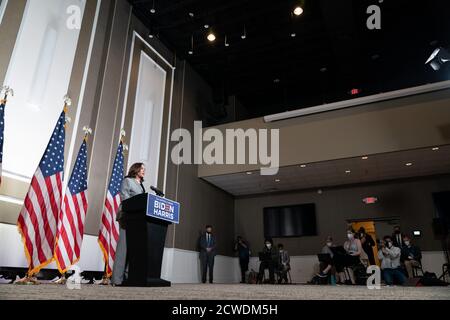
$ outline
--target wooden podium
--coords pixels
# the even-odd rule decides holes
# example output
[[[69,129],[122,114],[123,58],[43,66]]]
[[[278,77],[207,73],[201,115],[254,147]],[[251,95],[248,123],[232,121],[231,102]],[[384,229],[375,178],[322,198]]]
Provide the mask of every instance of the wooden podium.
[[[146,194],[142,194],[126,200],[122,202],[122,209],[124,213],[124,219],[126,230],[128,270],[128,278],[124,286],[141,287],[164,287],[171,286],[171,282],[161,279],[161,270],[167,230],[168,225],[173,224],[167,219],[151,217],[149,201],[157,196]],[[160,198],[163,201],[171,201]]]

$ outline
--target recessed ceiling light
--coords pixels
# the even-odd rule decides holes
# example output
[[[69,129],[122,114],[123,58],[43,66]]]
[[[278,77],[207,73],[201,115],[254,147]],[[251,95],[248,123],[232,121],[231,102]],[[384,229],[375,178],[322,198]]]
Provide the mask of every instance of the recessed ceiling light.
[[[209,24],[205,24],[204,27],[206,29],[210,28],[209,27]]]
[[[432,150],[435,151],[439,150],[439,147],[433,147]]]
[[[189,50],[191,51],[188,51],[189,56],[190,55],[193,55],[193,51]]]
[[[275,182],[280,182],[281,180],[280,179],[276,179]]]
[[[292,32],[294,33],[291,33],[291,37],[296,37],[296,33]]]
[[[275,78],[273,82],[276,83],[280,83],[281,80],[277,78],[276,79]]]
[[[192,18],[196,15],[192,12],[190,12],[188,13],[191,18]]]
[[[414,164],[410,162],[409,162],[404,165],[408,166],[412,166]]]
[[[368,156],[364,156],[363,155],[362,160],[368,160]]]
[[[247,175],[252,175],[254,173],[250,172],[246,172]]]
[[[300,6],[298,6],[293,10],[295,11],[293,11],[296,16],[300,16],[304,11]]]
[[[207,38],[210,42],[214,42],[216,39],[216,35],[215,37],[214,33],[210,32],[207,37]]]
[[[322,72],[323,73],[327,71],[327,68],[326,67],[322,67],[320,70],[320,72]]]
[[[307,165],[303,164],[299,166],[302,168],[306,168],[306,166]]]
[[[351,170],[346,170],[345,172],[346,174],[350,174],[351,172]]]

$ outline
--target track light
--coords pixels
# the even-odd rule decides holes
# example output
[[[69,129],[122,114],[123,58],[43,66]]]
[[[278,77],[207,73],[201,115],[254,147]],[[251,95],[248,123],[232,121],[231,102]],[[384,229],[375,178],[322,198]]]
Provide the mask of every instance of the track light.
[[[243,34],[241,36],[242,39],[246,39],[247,35],[246,28],[245,24],[244,27]]]
[[[227,36],[225,36],[225,47],[229,47],[230,44],[228,42]]]
[[[295,7],[293,12],[296,16],[300,16],[304,11],[302,7],[298,6],[296,7]]]
[[[154,28],[152,27],[150,27],[150,29],[148,37],[151,39],[153,39],[155,36]]]
[[[194,53],[194,37],[192,34],[191,39],[191,44],[190,48],[188,52],[189,55],[193,55]]]
[[[210,31],[207,36],[207,38],[210,42],[214,42],[216,39],[216,38],[215,34],[211,31]]]
[[[155,2],[155,0],[153,1],[153,5],[151,9],[150,10],[151,13],[154,14],[156,13]]]
[[[435,49],[431,55],[428,59],[425,64],[429,64],[435,71],[438,71],[441,67],[443,65],[447,62],[450,61],[450,53],[445,49],[441,47],[436,49]]]

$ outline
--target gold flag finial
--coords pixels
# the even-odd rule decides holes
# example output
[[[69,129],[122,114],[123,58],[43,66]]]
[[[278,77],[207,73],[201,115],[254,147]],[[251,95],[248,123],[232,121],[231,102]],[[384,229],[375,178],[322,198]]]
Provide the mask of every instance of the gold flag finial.
[[[93,131],[90,127],[86,126],[84,126],[83,129],[83,131],[85,135],[84,140],[87,141],[89,135],[92,135]]]
[[[2,99],[0,99],[0,103],[2,104],[6,104],[8,96],[8,95],[13,96],[14,96],[14,91],[11,87],[4,85],[6,86],[2,86],[0,90],[0,93],[2,93],[4,94],[4,98]]]

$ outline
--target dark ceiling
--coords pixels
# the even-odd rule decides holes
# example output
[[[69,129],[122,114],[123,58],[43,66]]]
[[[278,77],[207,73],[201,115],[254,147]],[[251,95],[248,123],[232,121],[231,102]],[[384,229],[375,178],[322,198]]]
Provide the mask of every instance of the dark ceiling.
[[[450,68],[443,68],[437,73],[423,63],[437,46],[450,46],[450,0],[409,1],[401,0],[238,0],[130,0],[134,8],[134,12],[158,37],[168,47],[190,63],[215,90],[217,102],[224,96],[236,95],[243,106],[237,111],[237,120],[260,116],[333,102],[450,79]],[[374,4],[381,8],[381,30],[369,30],[366,25],[368,6]],[[205,24],[210,24],[218,39],[213,43],[207,42]],[[299,18],[292,15],[293,8],[302,1],[304,12]],[[350,95],[351,88],[357,88],[362,91],[357,95]],[[194,54],[189,56],[192,36],[194,45]],[[247,36],[245,40],[240,39],[245,27]],[[225,35],[230,46],[225,48]],[[154,5],[156,13],[150,13]],[[222,121],[218,115],[217,122]]]

